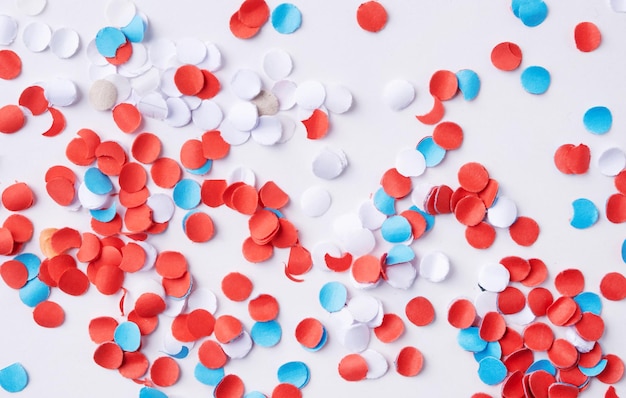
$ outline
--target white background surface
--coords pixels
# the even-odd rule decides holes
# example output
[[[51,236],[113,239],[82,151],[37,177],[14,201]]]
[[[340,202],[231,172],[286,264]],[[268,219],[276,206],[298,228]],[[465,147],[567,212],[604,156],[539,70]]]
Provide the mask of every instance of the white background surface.
[[[415,345],[425,355],[425,366],[419,377],[404,378],[392,370],[380,380],[349,383],[339,377],[336,364],[347,352],[338,341],[336,330],[317,300],[318,288],[331,279],[349,284],[346,274],[328,274],[314,268],[300,285],[287,280],[281,271],[288,251],[278,250],[269,262],[252,266],[241,256],[240,245],[247,235],[247,218],[226,208],[206,209],[216,223],[216,238],[205,244],[191,244],[184,236],[179,224],[185,212],[178,210],[166,234],[151,239],[159,250],[178,250],[186,254],[198,286],[211,288],[220,296],[218,314],[239,315],[248,331],[252,325],[245,303],[233,303],[222,297],[219,285],[222,277],[233,270],[248,274],[256,286],[251,296],[268,292],[279,298],[283,340],[273,349],[255,347],[246,359],[231,361],[225,370],[243,377],[247,391],[258,390],[268,394],[277,383],[276,369],[287,361],[302,360],[311,368],[311,382],[303,389],[304,397],[337,396],[419,396],[468,397],[481,390],[499,396],[499,386],[489,388],[479,381],[473,356],[456,345],[456,330],[446,323],[447,306],[457,296],[475,297],[477,268],[508,255],[543,258],[550,270],[548,288],[558,271],[572,266],[584,270],[587,290],[596,292],[605,272],[623,270],[619,247],[625,236],[624,226],[611,224],[604,216],[605,200],[615,191],[611,179],[600,174],[594,161],[605,148],[624,145],[624,119],[626,15],[613,13],[607,1],[549,1],[549,18],[537,28],[528,28],[512,15],[507,1],[384,2],[390,16],[386,29],[375,35],[359,29],[354,16],[360,1],[295,2],[303,14],[302,28],[292,35],[279,35],[268,23],[253,40],[243,41],[232,37],[227,22],[240,3],[190,0],[163,2],[137,0],[137,6],[150,20],[146,45],[155,38],[179,39],[193,36],[216,43],[222,51],[225,66],[216,74],[224,86],[216,100],[226,110],[234,98],[228,87],[229,78],[241,67],[262,72],[262,55],[275,46],[291,53],[294,63],[293,81],[318,80],[325,84],[340,83],[351,89],[356,103],[349,113],[331,116],[331,131],[322,141],[309,141],[301,124],[292,140],[276,147],[263,147],[252,141],[232,149],[227,159],[216,162],[207,178],[226,178],[233,168],[242,165],[255,170],[259,184],[274,179],[292,198],[284,214],[299,227],[303,244],[309,248],[332,234],[331,223],[337,216],[356,211],[359,204],[377,190],[381,174],[393,165],[396,153],[432,133],[432,127],[421,125],[413,115],[426,113],[432,105],[427,84],[434,70],[474,69],[483,83],[478,99],[466,103],[460,96],[446,103],[446,119],[462,125],[466,137],[460,150],[449,153],[443,163],[417,180],[457,187],[456,170],[467,161],[480,161],[500,183],[501,192],[517,202],[520,213],[537,219],[542,231],[537,243],[528,248],[519,247],[500,229],[493,247],[479,252],[465,243],[463,227],[450,215],[438,217],[434,230],[412,245],[419,256],[437,249],[449,254],[453,267],[449,280],[437,285],[418,279],[410,291],[397,291],[385,285],[366,293],[382,299],[386,311],[398,313],[406,320],[406,333],[393,344],[383,345],[373,336],[370,347],[381,351],[391,364],[402,346]],[[106,23],[104,11],[107,1],[50,0],[46,10],[36,18],[20,15],[12,0],[0,4],[0,13],[14,16],[19,22],[19,36],[11,48],[23,58],[23,73],[16,80],[0,82],[0,104],[15,103],[25,87],[60,76],[76,81],[82,97],[78,104],[62,109],[69,123],[63,134],[52,139],[40,136],[48,122],[44,116],[28,119],[26,127],[16,134],[0,136],[0,189],[16,181],[26,181],[37,193],[37,205],[25,212],[35,223],[37,237],[42,228],[69,226],[88,231],[87,212],[71,213],[53,203],[43,189],[43,173],[55,163],[75,167],[65,159],[64,148],[80,128],[91,128],[107,139],[118,140],[128,149],[133,137],[119,132],[108,112],[94,112],[85,97],[90,85],[85,46]],[[18,360],[29,370],[30,384],[18,397],[52,396],[79,397],[137,396],[140,386],[96,365],[91,358],[96,345],[88,339],[88,320],[101,315],[119,317],[118,297],[102,297],[93,286],[84,297],[70,297],[55,289],[50,297],[66,309],[65,325],[48,331],[35,325],[30,310],[19,301],[17,292],[0,283],[0,368]],[[21,43],[22,28],[35,19],[56,28],[69,27],[80,32],[81,52],[69,60],[58,60],[49,50],[33,55]],[[593,150],[590,172],[581,176],[565,176],[557,171],[551,158],[560,144],[585,142]],[[604,301],[605,334],[601,341],[604,351],[626,358],[624,304]],[[344,149],[350,163],[344,174],[334,181],[318,180],[310,170],[313,156],[326,145]],[[329,342],[319,353],[310,353],[300,348],[293,335],[296,323],[308,316],[318,317],[329,329]],[[181,142],[202,135],[193,125],[179,130],[148,119],[141,129],[158,134],[164,144],[163,155],[178,159]],[[382,90],[387,82],[398,77],[415,83],[417,100],[401,113],[389,110],[382,102]],[[193,379],[198,350],[194,348],[187,359],[179,361],[182,371],[179,384],[163,390],[171,397],[210,396],[210,389]],[[303,215],[298,206],[299,195],[312,184],[329,189],[334,202],[328,214],[313,220]],[[500,41],[513,41],[521,47],[524,57],[520,70],[500,72],[490,64],[489,52]],[[601,210],[601,220],[589,230],[576,230],[569,225],[572,201],[580,197],[590,198]],[[404,304],[417,294],[430,298],[436,309],[436,321],[427,327],[415,328],[404,316]],[[523,67],[540,64],[550,71],[553,83],[546,94],[536,97],[525,92],[518,81]],[[603,137],[586,133],[581,118],[586,109],[601,104],[613,110],[613,129]],[[572,34],[576,24],[583,21],[596,22],[604,37],[599,50],[588,54],[576,50]],[[154,359],[160,346],[162,327],[144,341],[145,352]],[[584,396],[601,397],[607,387],[595,379]],[[36,237],[24,250],[40,254]],[[626,384],[617,385],[618,393],[626,394]],[[350,286],[350,294],[362,294]],[[297,119],[296,110],[286,113]],[[279,3],[269,1],[270,10]],[[385,251],[381,243],[375,253]]]

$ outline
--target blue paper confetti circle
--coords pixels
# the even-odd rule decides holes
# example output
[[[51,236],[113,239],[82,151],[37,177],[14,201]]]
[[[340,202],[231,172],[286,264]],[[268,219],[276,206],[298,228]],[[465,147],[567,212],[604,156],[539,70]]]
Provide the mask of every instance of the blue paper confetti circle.
[[[593,134],[600,135],[607,133],[610,129],[612,125],[612,114],[610,110],[606,107],[602,106],[597,106],[591,108],[586,111],[583,117],[583,122],[585,127],[589,132]]]
[[[530,66],[523,71],[521,75],[521,82],[524,89],[528,92],[532,94],[539,95],[545,93],[548,89],[550,85],[551,81],[550,72],[549,74],[548,70],[540,66]]]
[[[302,15],[299,9],[294,5],[290,3],[282,3],[274,9],[271,15],[271,21],[272,25],[276,31],[282,34],[290,34],[299,29],[302,23]]]

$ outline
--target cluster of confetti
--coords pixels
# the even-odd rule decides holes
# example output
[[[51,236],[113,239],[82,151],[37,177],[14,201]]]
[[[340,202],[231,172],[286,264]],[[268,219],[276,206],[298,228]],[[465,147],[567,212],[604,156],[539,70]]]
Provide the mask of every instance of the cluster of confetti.
[[[351,158],[361,145],[335,146],[333,136],[346,134],[344,120],[360,114],[362,88],[301,75],[299,58],[278,46],[310,28],[306,5],[247,0],[228,10],[221,29],[240,45],[275,40],[278,47],[264,50],[260,64],[231,65],[231,49],[199,37],[167,37],[132,0],[109,0],[89,33],[46,20],[47,9],[57,6],[53,0],[16,0],[13,9],[0,11],[0,63],[0,83],[8,85],[0,109],[0,137],[9,148],[18,139],[47,140],[57,152],[29,154],[44,170],[32,181],[11,168],[11,180],[0,181],[3,213],[0,229],[1,280],[31,312],[34,325],[89,336],[93,350],[74,362],[117,373],[140,398],[166,398],[191,380],[216,398],[300,398],[312,383],[369,387],[377,383],[428,383],[440,358],[428,354],[446,333],[429,340],[414,337],[443,324],[441,303],[448,301],[446,328],[457,328],[457,345],[473,354],[477,367],[468,371],[491,392],[472,396],[575,398],[600,381],[607,397],[617,397],[625,368],[614,339],[606,340],[613,315],[603,313],[603,299],[616,303],[626,299],[626,279],[616,266],[602,277],[597,289],[588,287],[590,277],[577,268],[512,255],[490,263],[497,248],[512,242],[514,249],[544,258],[542,236],[556,226],[540,224],[542,214],[521,215],[525,197],[512,200],[513,184],[481,153],[468,153],[465,143],[479,140],[480,132],[448,119],[463,120],[457,106],[478,109],[493,74],[518,77],[522,96],[543,100],[558,89],[547,66],[523,65],[528,59],[542,63],[540,55],[509,40],[490,47],[473,69],[435,69],[421,86],[403,77],[388,78],[380,91],[380,114],[404,118],[419,132],[402,148],[379,148],[396,154],[378,175],[360,175]],[[607,219],[612,225],[626,222],[626,153],[616,144],[600,146],[615,122],[609,106],[588,104],[576,122],[592,136],[589,144],[560,143],[554,151],[537,151],[566,178],[586,178],[593,172],[612,179],[615,188],[602,207],[585,197],[571,201],[570,227],[583,231]],[[367,41],[382,38],[400,19],[392,4],[372,1],[352,5],[351,23]],[[29,353],[0,361],[0,388],[13,394],[29,386],[29,363],[39,354]],[[582,56],[600,51],[604,39],[598,24],[586,20],[571,26],[569,46]],[[550,10],[543,0],[513,0],[508,6],[523,28],[541,32]],[[336,212],[333,184],[353,180],[372,189],[351,212]],[[294,140],[306,144],[310,177],[296,175],[280,156]],[[479,262],[478,283],[463,281],[477,293],[474,300],[461,297],[445,283]],[[89,322],[76,331],[70,299],[87,303],[96,295],[110,306],[90,309]],[[453,238],[461,230],[473,257],[460,259],[446,242],[432,242],[444,233]],[[49,49],[56,65],[83,67],[90,81],[85,88],[82,76],[36,65],[31,59],[47,59]],[[249,167],[248,160],[265,156],[264,163],[281,166],[279,176]],[[267,352],[270,356],[255,365],[264,376],[252,377],[243,369]],[[316,380],[320,362],[333,371],[333,380]],[[410,108],[422,96],[430,109],[419,114]],[[317,220],[325,224],[317,242],[309,232]],[[621,1],[612,1],[605,9],[626,10]],[[233,246],[241,266],[228,259]],[[14,161],[8,149],[0,160]],[[448,180],[456,173],[458,188]],[[626,240],[620,256],[626,262]],[[77,116],[74,108],[89,111]]]

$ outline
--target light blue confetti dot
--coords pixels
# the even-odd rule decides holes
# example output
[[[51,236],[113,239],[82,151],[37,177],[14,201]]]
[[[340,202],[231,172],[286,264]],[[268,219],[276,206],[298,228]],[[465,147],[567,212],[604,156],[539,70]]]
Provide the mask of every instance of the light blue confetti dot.
[[[40,303],[48,299],[50,294],[50,287],[44,283],[38,278],[34,278],[19,290],[19,296],[22,302],[26,305],[30,307],[35,307]]]
[[[186,358],[189,354],[190,351],[188,347],[186,346],[182,346],[179,352],[175,354],[172,355],[168,355],[170,356],[177,359],[182,359]]]
[[[570,225],[575,228],[580,229],[585,229],[590,227],[594,225],[598,220],[599,216],[599,212],[597,208],[593,202],[584,198],[580,198],[572,201],[573,215],[570,221]]]
[[[271,21],[272,25],[276,31],[282,34],[290,34],[299,29],[302,23],[302,15],[299,9],[294,5],[290,3],[282,3],[273,10],[271,17]]]
[[[587,368],[579,366],[579,370],[585,375],[589,377],[593,377],[597,376],[604,371],[606,367],[608,362],[606,359],[602,359],[598,364],[593,367],[589,368]]]
[[[395,214],[395,199],[386,193],[383,188],[379,188],[374,195],[373,203],[377,210],[386,215],[391,215]]]
[[[138,325],[131,321],[127,321],[119,324],[116,328],[114,332],[114,341],[119,345],[122,350],[129,352],[133,352],[137,351],[141,343],[141,334]]]
[[[419,212],[424,218],[425,219],[427,224],[426,228],[426,232],[430,231],[434,226],[435,220],[435,216],[428,213],[414,205],[409,208],[409,210],[410,210]]]
[[[526,371],[527,374],[531,373],[538,370],[542,370],[545,371],[554,376],[556,376],[557,372],[557,370],[555,366],[547,359],[539,359],[531,364],[529,368]]]
[[[482,339],[479,335],[479,329],[476,327],[471,327],[460,330],[457,336],[458,343],[464,350],[472,352],[480,352],[484,350],[487,346],[488,342]]]
[[[415,257],[415,252],[409,246],[402,244],[397,244],[392,247],[389,251],[387,255],[385,260],[387,265],[392,265],[412,261]]]
[[[327,311],[331,313],[339,311],[344,308],[347,300],[347,289],[342,283],[338,282],[328,282],[320,289],[319,296],[319,301],[322,307]]]
[[[406,241],[410,238],[412,234],[412,230],[411,225],[405,217],[398,215],[387,218],[383,223],[381,229],[381,234],[384,239],[388,242],[393,243],[398,243]]]
[[[196,379],[201,383],[210,386],[215,386],[225,377],[225,372],[223,368],[213,369],[207,368],[201,363],[197,363],[197,364],[194,370],[194,375]]]
[[[294,385],[298,388],[303,388],[309,382],[310,376],[310,372],[308,367],[305,363],[298,361],[292,361],[284,364],[280,366],[277,372],[277,376],[280,383],[289,383]]]
[[[126,37],[130,42],[138,43],[143,41],[145,34],[146,28],[146,24],[142,17],[137,14],[133,18],[129,24],[121,28],[121,30]]]
[[[13,259],[20,262],[27,268],[28,274],[27,280],[29,281],[34,279],[39,274],[40,264],[41,266],[41,261],[38,256],[32,253],[21,253]]]
[[[621,257],[624,263],[625,262],[626,264],[626,239],[625,239],[622,244],[621,249]]]
[[[601,135],[607,133],[610,129],[612,125],[612,115],[611,111],[607,108],[603,106],[597,106],[591,108],[586,111],[583,117],[583,122],[586,129],[590,132],[597,135]]]
[[[120,46],[126,43],[127,39],[123,32],[119,29],[112,27],[105,27],[100,30],[96,35],[95,41],[96,47],[99,53],[104,57],[108,58],[115,57],[117,51]]]
[[[161,391],[154,388],[148,387],[142,387],[139,393],[139,398],[169,398],[166,394]]]
[[[528,92],[532,94],[539,95],[545,93],[548,89],[550,85],[551,80],[550,73],[544,68],[540,66],[530,66],[523,71],[521,75],[521,82],[524,89]]]
[[[6,391],[12,393],[19,392],[23,390],[28,384],[28,375],[25,368],[19,363],[14,363],[0,370],[0,386]]]
[[[519,5],[518,14],[523,24],[529,27],[535,27],[539,25],[544,22],[548,14],[548,8],[545,2],[538,0],[534,0],[532,1],[524,1]]]
[[[266,322],[256,322],[251,329],[250,335],[255,344],[264,347],[272,347],[278,344],[282,337],[282,329],[280,325],[277,321],[274,320]]]
[[[426,161],[426,167],[432,167],[436,166],[442,162],[446,154],[446,150],[442,148],[436,144],[431,136],[427,136],[420,141],[417,146],[417,150],[422,153]]]
[[[482,382],[488,385],[495,385],[501,383],[506,377],[508,371],[506,367],[502,361],[496,358],[490,357],[486,357],[479,362],[478,375]]]
[[[590,312],[596,315],[601,315],[602,309],[602,302],[600,297],[598,294],[591,292],[582,292],[572,299],[579,305],[581,312]]]
[[[325,328],[323,328],[323,332],[322,337],[318,345],[312,348],[301,346],[307,351],[312,352],[316,352],[323,348],[327,342],[328,338],[328,336],[327,332]]]
[[[465,100],[470,101],[476,98],[480,90],[481,84],[480,79],[477,73],[472,70],[465,69],[457,72],[456,74],[459,88]]]
[[[500,343],[496,341],[497,342],[488,342],[488,343],[485,349],[479,352],[474,353],[474,357],[475,361],[479,363],[483,359],[487,357],[492,357],[497,359],[501,359],[502,351]]]
[[[196,181],[188,179],[183,179],[176,184],[173,191],[173,199],[176,205],[181,208],[187,210],[192,209],[198,206],[200,202],[201,198],[201,187]]]
[[[84,175],[84,182],[87,189],[91,192],[98,195],[102,195],[110,193],[113,189],[113,185],[109,177],[101,172],[98,168],[94,167],[87,169]]]
[[[212,160],[208,159],[202,167],[195,169],[186,169],[187,172],[194,175],[204,175],[206,174],[211,170],[212,166]]]
[[[268,398],[263,393],[256,391],[252,391],[250,392],[245,394],[244,397],[245,398]]]
[[[105,223],[112,221],[115,217],[117,213],[116,210],[116,205],[114,202],[110,207],[103,209],[94,209],[90,210],[90,215],[98,221]]]

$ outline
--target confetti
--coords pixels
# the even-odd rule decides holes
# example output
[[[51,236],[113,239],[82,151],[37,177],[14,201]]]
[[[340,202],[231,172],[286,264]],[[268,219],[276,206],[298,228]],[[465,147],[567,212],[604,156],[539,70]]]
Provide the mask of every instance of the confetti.
[[[0,387],[6,391],[12,393],[20,392],[26,388],[29,382],[28,374],[26,370],[21,363],[14,363],[1,369],[0,370]]]
[[[11,44],[15,39],[17,35],[18,27],[17,20],[10,16],[6,15],[0,15],[0,44],[7,46]]]
[[[498,69],[505,71],[511,71],[516,69],[520,66],[522,59],[522,53],[520,48],[517,44],[510,42],[503,42],[498,44],[492,49],[491,56],[491,63]]]
[[[77,32],[68,28],[61,28],[53,32],[49,42],[49,47],[53,54],[62,59],[66,59],[72,57],[78,50],[80,42],[79,36]]]
[[[39,22],[32,22],[25,27],[22,35],[22,39],[25,45],[30,51],[35,52],[40,52],[45,50],[48,46],[52,37],[52,32],[49,26],[43,23]]]
[[[358,7],[356,16],[358,24],[363,30],[375,33],[383,29],[387,22],[388,15],[383,5],[376,1],[370,1],[363,3]]]
[[[539,95],[545,93],[548,89],[550,85],[551,80],[550,73],[544,68],[540,66],[529,66],[522,72],[521,77],[521,82],[524,89],[531,94]]]
[[[288,3],[282,3],[275,7],[271,14],[271,24],[278,33],[285,34],[291,34],[298,30],[302,23],[302,15],[299,9],[294,4]]]
[[[596,106],[588,109],[585,113],[583,117],[583,122],[587,130],[592,133],[599,135],[607,133],[610,129],[612,124],[612,115],[611,111],[607,108],[603,106]]]
[[[407,317],[411,322],[417,326],[425,326],[433,322],[435,316],[435,312],[434,308],[428,299],[422,296],[418,296],[410,300],[406,305],[405,310]]]
[[[598,166],[600,171],[603,175],[613,177],[619,174],[626,166],[626,154],[619,148],[614,147],[606,150],[601,153],[598,159]]]
[[[422,353],[415,347],[408,346],[401,349],[395,361],[396,371],[401,375],[406,377],[410,377],[417,376],[421,371],[423,367],[424,363],[424,359]]]
[[[582,22],[577,24],[574,31],[574,37],[576,46],[580,51],[585,52],[590,52],[596,50],[600,46],[602,37],[601,32],[595,24],[591,22]]]
[[[572,202],[573,214],[572,218],[570,220],[570,225],[578,229],[583,229],[588,228],[592,226],[597,222],[599,217],[599,213],[597,207],[589,200],[584,198],[580,198]]]

